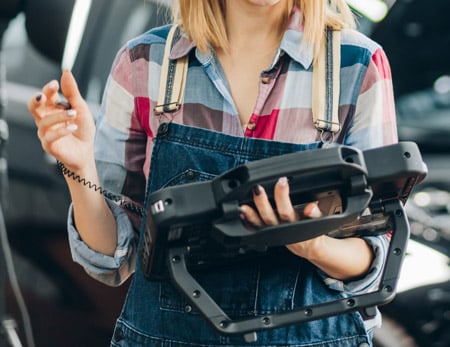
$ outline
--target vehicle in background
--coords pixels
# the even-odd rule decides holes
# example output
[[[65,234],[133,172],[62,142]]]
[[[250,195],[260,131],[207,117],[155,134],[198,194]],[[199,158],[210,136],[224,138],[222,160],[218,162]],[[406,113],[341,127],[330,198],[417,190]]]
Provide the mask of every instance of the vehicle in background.
[[[153,27],[164,24],[167,20],[168,9],[165,1],[128,0],[2,0],[0,7],[0,28],[8,26],[2,38],[4,70],[7,76],[0,74],[1,82],[0,86],[5,102],[1,115],[8,125],[9,135],[6,146],[8,173],[7,185],[2,187],[0,191],[5,198],[4,211],[8,235],[13,252],[16,271],[29,313],[36,346],[108,346],[112,329],[123,302],[128,285],[118,288],[108,287],[90,278],[71,258],[67,242],[66,221],[70,200],[66,185],[54,159],[44,153],[36,135],[36,126],[27,109],[28,100],[40,91],[41,87],[49,81],[60,77],[63,62],[75,75],[82,95],[86,98],[95,116],[100,103],[104,86],[116,52],[129,39]],[[8,297],[9,312],[13,312],[22,342],[26,341],[19,306],[12,295]],[[66,46],[66,38],[72,35],[70,42],[77,43],[77,29],[81,41],[73,47]],[[79,20],[84,14],[88,14],[85,22]]]

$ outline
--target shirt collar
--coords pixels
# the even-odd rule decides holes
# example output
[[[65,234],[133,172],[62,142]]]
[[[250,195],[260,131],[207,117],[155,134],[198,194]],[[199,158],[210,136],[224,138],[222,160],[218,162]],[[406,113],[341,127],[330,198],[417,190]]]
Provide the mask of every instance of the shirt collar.
[[[195,43],[189,40],[187,36],[183,33],[180,37],[174,44],[170,53],[169,59],[174,60],[178,59],[187,55],[194,49],[196,49],[196,45]],[[214,54],[213,50],[209,49],[206,53],[203,53],[198,50],[196,50],[196,57],[200,63],[204,65],[210,63],[214,58]]]
[[[294,60],[301,64],[306,70],[311,66],[313,59],[313,53],[306,46],[301,44],[303,35],[303,17],[300,10],[296,7],[294,7],[285,32],[282,39],[278,56],[280,53],[284,52],[290,56]],[[189,40],[186,35],[181,35],[180,39],[175,42],[170,54],[170,59],[177,59],[189,54],[192,49],[196,48],[195,43]],[[197,51],[196,55],[199,60],[203,62],[210,60],[213,54],[211,51],[206,54],[202,54]]]
[[[313,53],[306,45],[302,45],[303,31],[303,17],[301,12],[298,7],[294,7],[289,20],[287,28],[284,34],[280,45],[280,49],[290,56],[294,60],[302,65],[306,70],[310,67],[313,61]]]
[[[196,47],[195,43],[189,40],[185,34],[182,34],[179,39],[175,42],[171,50],[169,57],[169,59],[174,60],[178,59],[187,55],[188,55],[191,50]]]

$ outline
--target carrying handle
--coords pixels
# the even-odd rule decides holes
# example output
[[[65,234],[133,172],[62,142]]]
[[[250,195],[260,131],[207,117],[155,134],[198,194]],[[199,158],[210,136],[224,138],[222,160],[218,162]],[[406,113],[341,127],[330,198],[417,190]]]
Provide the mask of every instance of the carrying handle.
[[[350,177],[361,176],[367,177],[368,172],[362,151],[349,146],[336,146],[275,156],[246,163],[228,171],[212,180],[212,187],[217,203],[222,203],[237,200],[244,203],[246,197],[252,201],[252,190],[256,185],[271,186],[267,193],[270,198],[275,183],[281,177],[286,177],[294,181],[289,183],[291,187],[296,184],[302,186],[306,193],[313,189],[327,186],[334,187],[348,183]],[[349,191],[350,195],[359,193],[353,190],[359,188],[361,192],[366,188],[366,181],[359,186],[355,186]]]
[[[362,310],[365,315],[375,316],[374,306],[390,302],[394,298],[396,288],[410,233],[409,224],[402,204],[400,200],[387,201],[384,207],[384,215],[392,218],[394,227],[382,275],[377,289],[371,292],[352,296],[344,298],[267,315],[242,317],[238,320],[230,319],[215,301],[193,277],[188,270],[186,263],[186,257],[189,251],[186,247],[169,248],[167,259],[169,271],[172,282],[183,294],[190,304],[198,310],[206,319],[214,329],[223,334],[228,335],[242,334],[247,342],[253,342],[257,340],[256,332],[277,328],[292,324],[297,324],[335,315]]]

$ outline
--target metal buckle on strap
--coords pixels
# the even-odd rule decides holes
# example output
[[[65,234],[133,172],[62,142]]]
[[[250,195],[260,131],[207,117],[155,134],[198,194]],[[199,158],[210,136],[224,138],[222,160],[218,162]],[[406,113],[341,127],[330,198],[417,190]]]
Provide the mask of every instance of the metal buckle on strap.
[[[341,125],[339,122],[335,122],[328,120],[322,119],[318,119],[314,121],[314,124],[317,129],[334,133],[339,132],[341,129]]]
[[[325,148],[329,145],[333,143],[335,139],[335,133],[330,131],[327,131],[323,129],[321,129],[320,134],[320,140],[322,144],[322,147]],[[328,140],[326,140],[325,137],[325,133],[329,134],[332,137]]]
[[[171,113],[179,110],[181,106],[181,104],[177,102],[173,102],[171,103],[170,103],[158,105],[155,106],[154,109],[155,114]]]

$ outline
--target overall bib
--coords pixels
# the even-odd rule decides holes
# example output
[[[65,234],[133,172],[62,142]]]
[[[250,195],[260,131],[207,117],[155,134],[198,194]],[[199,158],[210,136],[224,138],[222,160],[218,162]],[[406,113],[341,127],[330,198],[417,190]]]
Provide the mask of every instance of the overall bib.
[[[222,336],[212,329],[202,316],[189,305],[168,280],[150,281],[143,276],[139,259],[123,309],[116,325],[111,345],[118,347],[154,346],[169,347],[217,346],[303,346],[326,347],[370,347],[371,342],[360,314],[356,312],[257,333],[257,342],[247,344],[241,336]],[[340,298],[344,295],[325,286],[315,267],[303,259],[290,253],[282,246],[279,252],[270,256],[192,274],[230,318],[234,319],[250,315],[264,315]],[[209,130],[172,123],[161,123],[153,147],[147,194],[165,187],[191,182],[208,180],[243,163],[296,151],[310,150],[320,146],[321,142],[303,145],[233,136]],[[142,246],[143,232],[140,233],[139,250]]]

